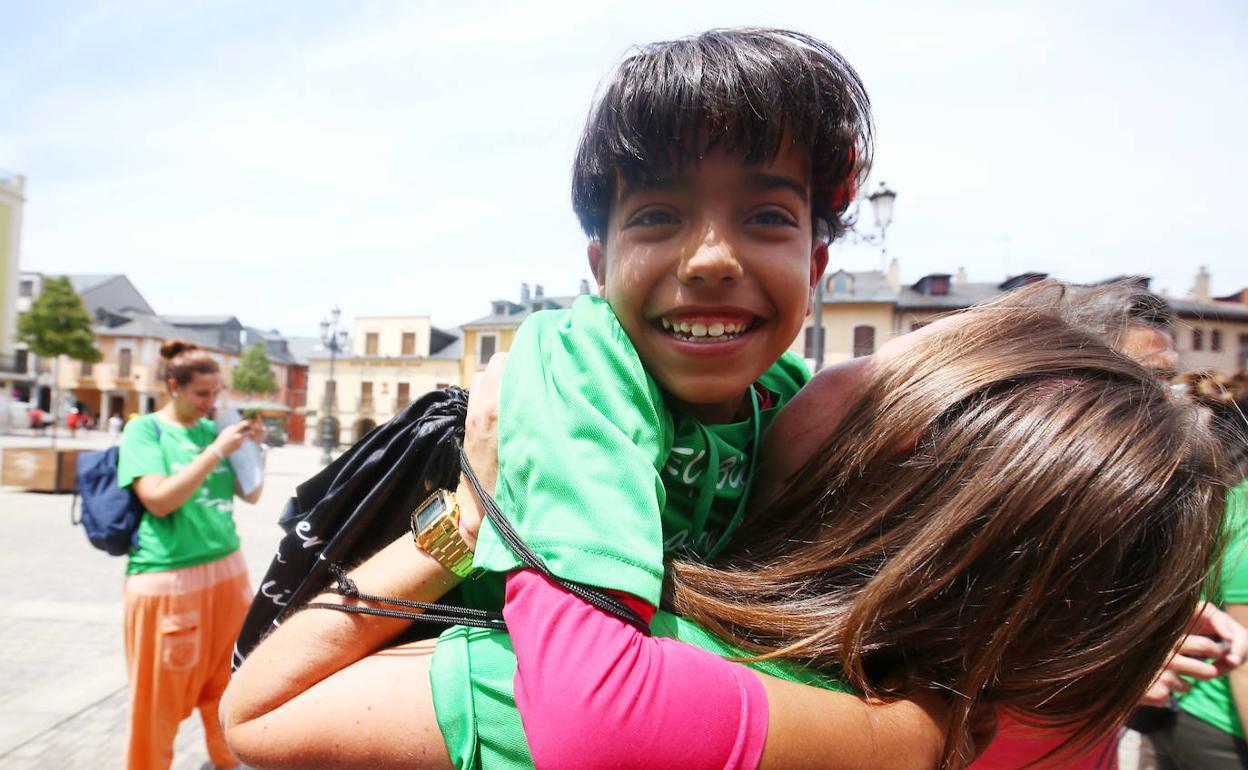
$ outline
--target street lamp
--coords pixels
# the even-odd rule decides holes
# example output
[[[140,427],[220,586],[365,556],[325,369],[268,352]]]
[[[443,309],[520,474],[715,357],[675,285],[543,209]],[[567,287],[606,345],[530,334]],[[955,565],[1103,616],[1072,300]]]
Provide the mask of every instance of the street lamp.
[[[330,319],[323,319],[320,323],[320,334],[321,342],[330,351],[330,365],[329,376],[326,386],[324,416],[321,421],[321,437],[323,445],[322,464],[329,464],[332,460],[332,450],[338,440],[338,427],[333,413],[336,402],[336,383],[334,373],[335,362],[338,352],[345,349],[347,338],[346,331],[337,329],[341,313],[339,307],[335,306],[330,310]]]
[[[891,223],[896,193],[887,187],[885,182],[881,181],[877,190],[865,197],[871,203],[873,216],[877,233],[864,233],[851,224],[845,234],[852,243],[878,244],[881,250],[881,271],[887,270],[887,262],[885,240],[886,230]],[[815,351],[815,361],[814,368],[816,372],[822,369],[824,362],[824,347],[822,318],[824,279],[821,275],[815,290],[812,341]],[[856,216],[846,216],[847,221],[854,223]]]

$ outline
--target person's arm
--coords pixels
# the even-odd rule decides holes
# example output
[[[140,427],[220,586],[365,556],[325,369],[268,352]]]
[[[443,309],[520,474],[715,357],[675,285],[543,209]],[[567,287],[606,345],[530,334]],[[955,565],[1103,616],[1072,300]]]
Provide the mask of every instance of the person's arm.
[[[1195,612],[1187,635],[1182,638],[1176,646],[1174,655],[1167,661],[1165,667],[1140,700],[1141,706],[1164,707],[1169,706],[1171,695],[1185,693],[1192,687],[1189,679],[1206,681],[1239,669],[1248,654],[1248,632],[1242,622],[1209,603],[1203,603]]]
[[[242,423],[223,430],[210,445],[183,468],[169,476],[154,472],[144,472],[145,468],[133,473],[129,482],[146,511],[157,517],[167,516],[186,502],[204,482],[217,464],[237,448],[247,435],[248,427]],[[139,454],[159,456],[159,440],[150,424],[144,422],[127,429],[133,431],[152,431],[152,437],[134,435],[122,437],[121,460],[122,465],[144,462],[142,458],[138,459],[126,456]],[[123,479],[130,473],[119,469],[119,476]]]
[[[915,702],[869,703],[857,697],[772,678],[677,640],[647,636],[632,626],[592,606],[533,570],[522,570],[508,576],[505,614],[516,655],[515,695],[535,765],[548,770],[666,766],[712,770],[736,770],[802,767],[835,770],[888,768],[923,770],[938,767],[943,745],[943,706],[933,698],[925,707]]]
[[[233,676],[222,703],[221,717],[229,746],[245,764],[260,767],[318,767],[330,762],[339,767],[430,766],[448,766],[437,723],[429,707],[428,667],[421,669],[410,655],[382,650],[411,623],[407,620],[345,613],[326,609],[304,609],[287,619],[259,644]],[[362,593],[419,601],[435,601],[461,580],[413,544],[411,534],[404,534],[348,574]],[[370,603],[327,592],[313,599],[317,602],[366,605]],[[415,754],[429,762],[424,766]]]

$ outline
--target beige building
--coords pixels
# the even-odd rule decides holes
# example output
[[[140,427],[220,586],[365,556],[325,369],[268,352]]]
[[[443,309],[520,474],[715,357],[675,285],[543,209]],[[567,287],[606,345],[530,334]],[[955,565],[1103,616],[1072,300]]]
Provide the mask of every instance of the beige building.
[[[328,406],[337,421],[338,443],[353,443],[375,426],[388,420],[410,402],[432,390],[461,382],[460,335],[433,327],[428,316],[363,316],[355,319],[346,349],[333,357],[323,346],[309,354],[308,410],[311,430],[307,431],[307,441],[314,443],[323,441],[325,426],[322,420]],[[331,362],[334,387],[329,389]],[[332,404],[325,399],[329,390]]]
[[[490,358],[496,352],[507,352],[510,348],[516,331],[525,318],[532,313],[544,309],[556,309],[569,307],[577,296],[589,293],[588,281],[582,281],[578,295],[565,296],[546,296],[542,285],[536,285],[531,290],[528,284],[521,284],[519,303],[509,300],[494,300],[491,304],[491,314],[462,325],[463,342],[460,375],[460,386],[467,387],[475,373],[484,369]]]
[[[901,281],[899,264],[894,258],[887,271],[833,271],[824,276],[821,316],[824,333],[823,360],[825,365],[872,353],[890,338],[914,330],[945,313],[986,301],[1018,287],[1049,277],[1044,273],[1028,272],[997,282],[971,282],[961,268],[956,274],[928,274],[907,285]],[[1223,298],[1210,297],[1208,273],[1201,267],[1192,290],[1184,298],[1166,298],[1177,318],[1173,330],[1183,369],[1234,371],[1248,365],[1248,304],[1248,290]],[[813,314],[791,349],[805,357],[813,368],[816,358]],[[1148,278],[1136,278],[1147,285]]]
[[[30,382],[30,376],[24,355],[19,355],[16,340],[20,275],[21,237],[23,216],[25,180],[23,176],[0,170],[0,404],[7,401],[15,386]]]

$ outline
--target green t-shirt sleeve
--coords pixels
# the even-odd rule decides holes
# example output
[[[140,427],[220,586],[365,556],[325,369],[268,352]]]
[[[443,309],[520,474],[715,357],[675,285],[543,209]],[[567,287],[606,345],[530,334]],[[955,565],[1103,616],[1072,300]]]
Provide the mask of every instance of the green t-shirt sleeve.
[[[1227,497],[1225,519],[1231,528],[1233,535],[1227,547],[1223,564],[1221,592],[1223,604],[1241,604],[1248,603],[1248,479],[1231,489]]]
[[[499,476],[495,498],[526,544],[541,556],[553,573],[572,581],[630,593],[657,606],[663,575],[662,512],[666,498],[659,471],[671,444],[671,420],[655,382],[646,373],[628,337],[604,300],[583,296],[569,310],[535,313],[521,326],[510,351],[504,375],[499,417]],[[476,566],[502,573],[521,566],[488,522],[483,525],[475,559]]]
[[[121,438],[118,461],[118,486],[123,487],[130,486],[134,479],[147,475],[169,476],[154,421],[157,419],[154,414],[132,420],[126,425]]]

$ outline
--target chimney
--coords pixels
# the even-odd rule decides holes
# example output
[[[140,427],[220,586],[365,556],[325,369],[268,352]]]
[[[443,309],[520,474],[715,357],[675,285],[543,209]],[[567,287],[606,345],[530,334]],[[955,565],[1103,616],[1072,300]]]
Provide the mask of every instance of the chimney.
[[[900,279],[900,270],[898,261],[895,257],[890,260],[888,267],[887,276],[888,285],[894,294],[899,293],[901,288]]]
[[[530,288],[528,283],[522,283],[520,293],[520,304],[527,305],[530,301]]]
[[[1206,267],[1202,265],[1199,269],[1196,276],[1195,281],[1190,293],[1194,298],[1200,301],[1207,302],[1212,301],[1210,281],[1210,275]]]
[[[534,293],[533,300],[540,300],[544,298],[544,291],[543,286],[539,284],[534,286]]]
[[[965,268],[960,266],[955,276],[954,281],[955,287],[964,287],[968,282],[968,277]]]
[[[589,294],[589,283],[587,279],[582,279],[579,286],[578,295],[585,295]]]

